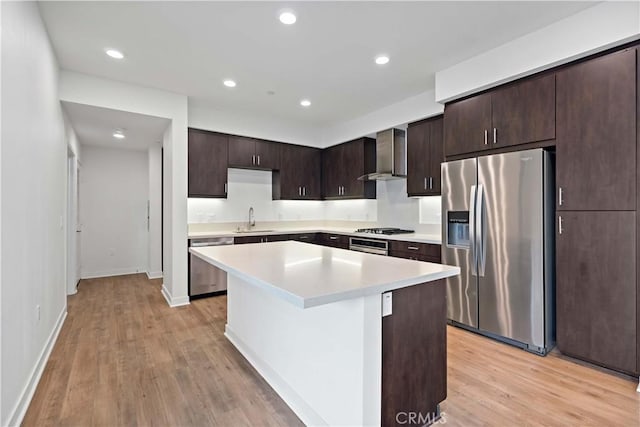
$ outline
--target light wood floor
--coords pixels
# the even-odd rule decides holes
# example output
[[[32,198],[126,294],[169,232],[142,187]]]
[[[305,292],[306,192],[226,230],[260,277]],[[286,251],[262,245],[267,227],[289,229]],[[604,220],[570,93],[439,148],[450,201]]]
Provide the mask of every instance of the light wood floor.
[[[194,301],[190,306],[170,309],[160,294],[160,280],[149,281],[143,274],[112,278],[82,280],[78,294],[69,298],[68,316],[24,421],[25,426],[67,425],[88,426],[94,425],[219,426],[301,426],[300,421],[224,337],[226,297],[218,297]],[[636,383],[631,379],[582,365],[555,353],[543,358],[456,328],[448,327],[448,397],[442,406],[446,424],[454,426],[486,425],[495,426],[531,425],[568,426],[573,425],[640,426],[640,394],[635,392]]]

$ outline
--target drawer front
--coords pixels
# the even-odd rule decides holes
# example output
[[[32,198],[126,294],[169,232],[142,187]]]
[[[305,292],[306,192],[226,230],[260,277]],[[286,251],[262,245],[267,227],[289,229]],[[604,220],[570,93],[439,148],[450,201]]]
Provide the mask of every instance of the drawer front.
[[[293,234],[289,236],[291,240],[303,242],[308,243],[316,243],[316,233],[302,233],[298,234]]]
[[[408,259],[422,261],[424,262],[441,263],[441,255],[426,255],[414,252],[400,251],[390,251],[389,256]]]
[[[406,252],[411,253],[420,254],[433,257],[440,257],[441,249],[440,245],[412,242],[402,241],[398,241],[390,240],[389,242],[390,246],[390,252]]]
[[[349,237],[344,235],[334,234],[325,233],[322,240],[325,245],[328,246],[345,249],[348,249],[349,245]]]

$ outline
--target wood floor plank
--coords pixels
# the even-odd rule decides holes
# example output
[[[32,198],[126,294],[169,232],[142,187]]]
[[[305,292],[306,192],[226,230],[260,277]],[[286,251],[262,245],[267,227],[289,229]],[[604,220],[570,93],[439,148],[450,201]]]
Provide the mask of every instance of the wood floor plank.
[[[27,426],[275,426],[294,426],[303,424],[255,370],[223,336],[226,317],[226,296],[196,300],[186,307],[169,308],[160,292],[161,280],[148,280],[144,274],[81,281],[78,293],[68,298],[68,315],[23,423]],[[551,426],[640,425],[640,394],[636,393],[634,379],[589,366],[554,352],[546,357],[540,357],[457,328],[448,327],[448,398],[442,405],[445,423],[452,426]]]

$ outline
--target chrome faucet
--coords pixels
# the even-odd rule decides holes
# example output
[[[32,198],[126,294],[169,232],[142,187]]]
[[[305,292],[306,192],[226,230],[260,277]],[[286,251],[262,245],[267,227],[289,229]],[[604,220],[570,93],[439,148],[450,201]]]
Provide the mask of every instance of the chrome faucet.
[[[253,207],[251,207],[249,208],[248,221],[248,227],[250,230],[250,228],[255,226],[254,210]]]

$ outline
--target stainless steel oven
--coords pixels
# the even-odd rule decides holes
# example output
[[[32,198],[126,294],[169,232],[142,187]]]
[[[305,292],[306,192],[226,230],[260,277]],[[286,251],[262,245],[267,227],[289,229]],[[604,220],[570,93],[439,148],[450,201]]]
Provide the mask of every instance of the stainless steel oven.
[[[227,287],[227,273],[190,253],[189,262],[189,297],[196,297],[226,291]],[[188,242],[190,247],[204,247],[213,246],[230,245],[234,243],[233,237],[221,237],[217,238],[192,239]]]
[[[388,242],[384,240],[372,239],[356,237],[351,237],[350,239],[349,248],[350,250],[382,255],[388,255]]]

